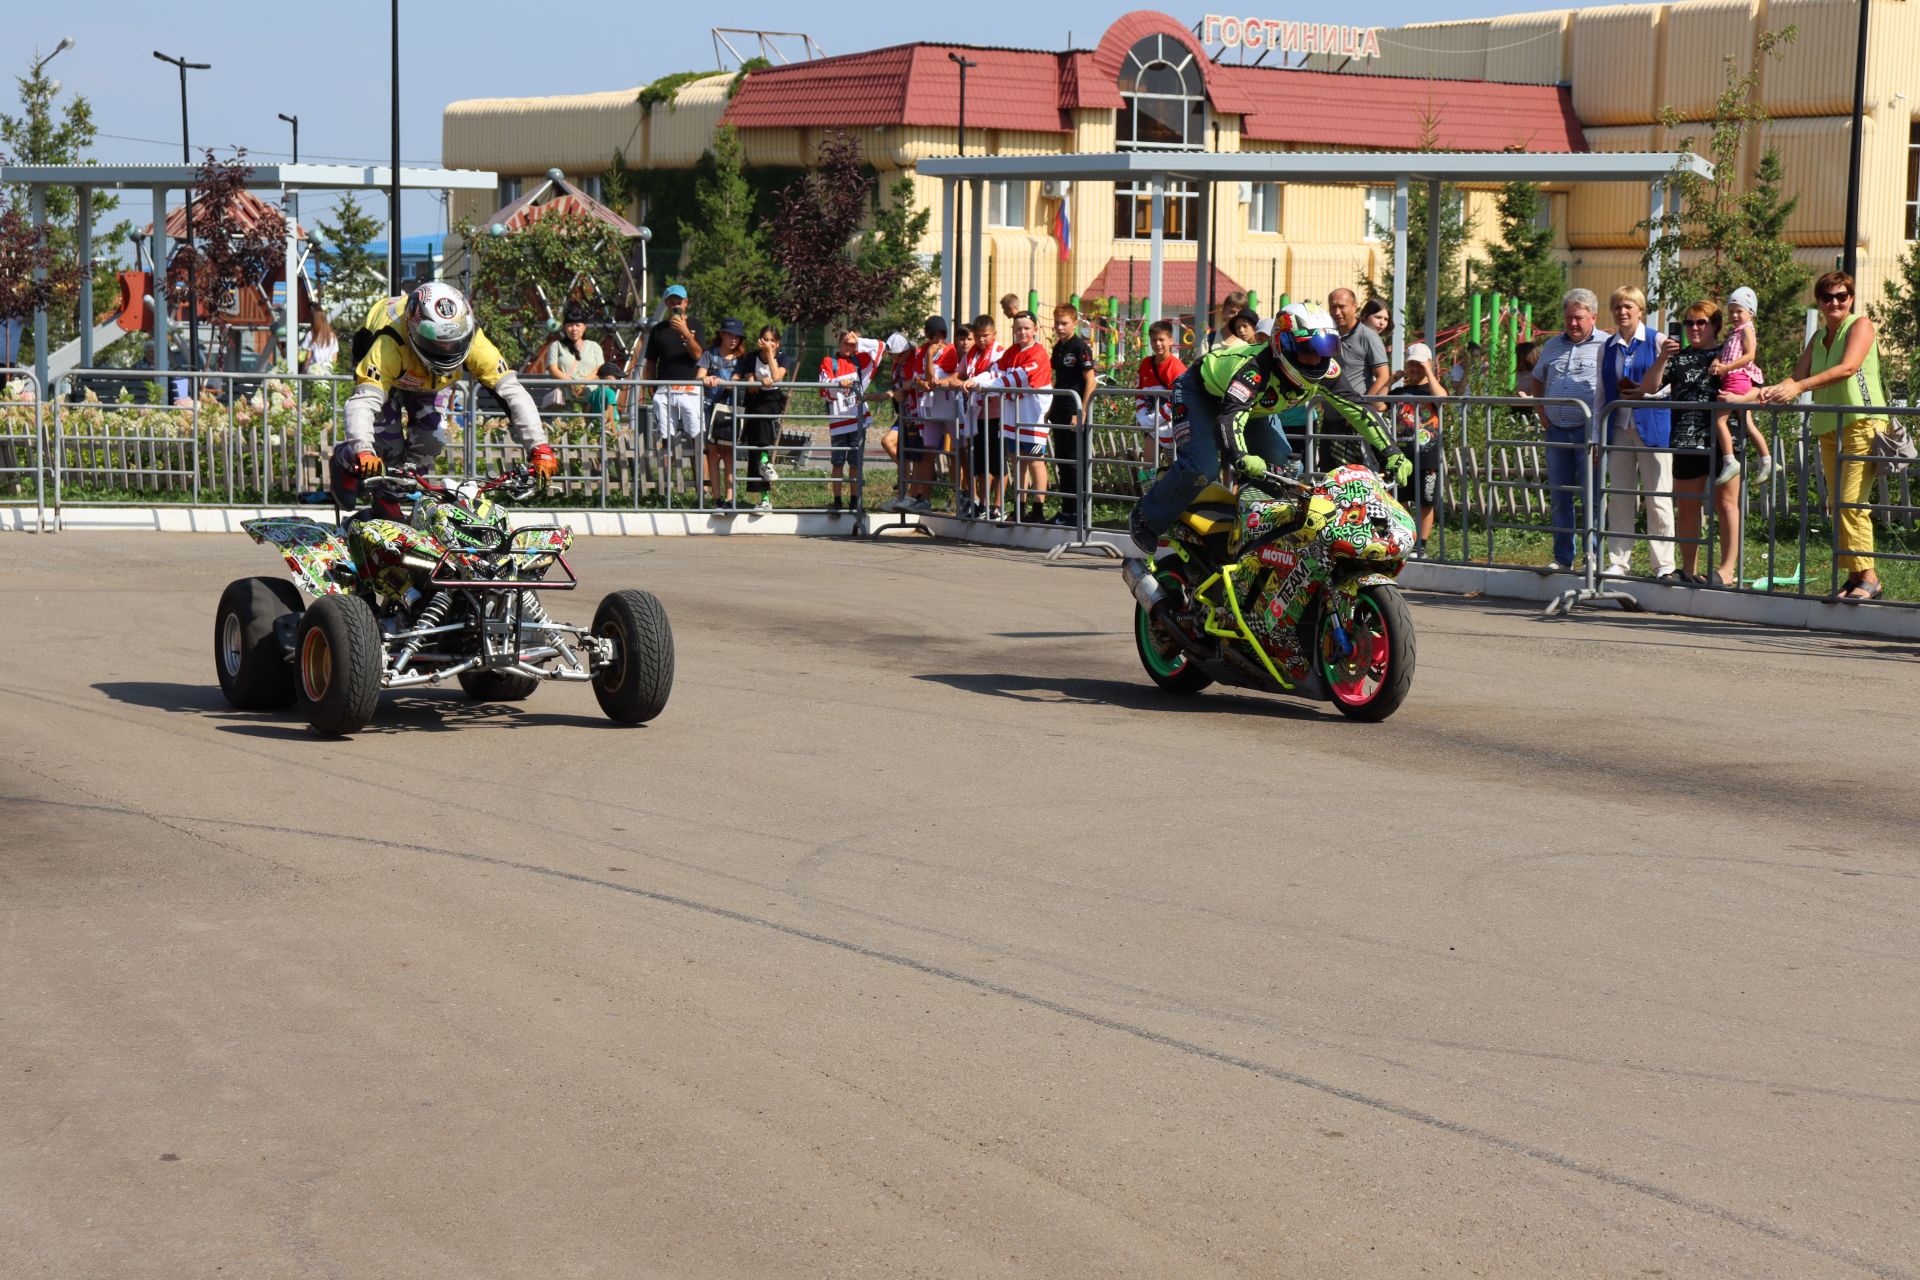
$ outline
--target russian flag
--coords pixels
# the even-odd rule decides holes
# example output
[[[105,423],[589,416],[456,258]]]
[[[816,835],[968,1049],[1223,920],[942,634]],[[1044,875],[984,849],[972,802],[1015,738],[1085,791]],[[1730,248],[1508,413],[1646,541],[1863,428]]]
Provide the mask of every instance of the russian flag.
[[[1057,200],[1053,232],[1059,247],[1059,257],[1063,262],[1069,257],[1071,246],[1071,226],[1065,198]]]

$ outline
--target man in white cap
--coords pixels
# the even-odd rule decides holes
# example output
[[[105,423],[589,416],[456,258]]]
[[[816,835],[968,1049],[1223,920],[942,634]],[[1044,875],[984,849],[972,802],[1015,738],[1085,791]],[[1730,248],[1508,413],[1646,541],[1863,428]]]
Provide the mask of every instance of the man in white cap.
[[[1415,397],[1436,403],[1396,403],[1392,408],[1399,445],[1413,458],[1412,484],[1401,491],[1401,499],[1414,510],[1419,528],[1415,557],[1425,557],[1428,538],[1435,521],[1442,438],[1442,416],[1437,401],[1449,395],[1442,378],[1436,375],[1433,350],[1425,342],[1415,342],[1407,345],[1401,382],[1391,393],[1397,396]]]

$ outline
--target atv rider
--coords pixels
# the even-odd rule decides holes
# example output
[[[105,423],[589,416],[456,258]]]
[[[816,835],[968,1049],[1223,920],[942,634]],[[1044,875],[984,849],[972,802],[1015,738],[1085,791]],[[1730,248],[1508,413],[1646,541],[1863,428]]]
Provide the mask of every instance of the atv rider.
[[[430,281],[401,296],[383,299],[372,307],[353,342],[355,389],[343,405],[344,438],[331,459],[333,491],[343,507],[355,506],[361,477],[378,473],[390,465],[429,466],[446,444],[441,429],[453,384],[465,371],[493,392],[505,406],[514,440],[527,449],[531,469],[544,479],[558,472],[558,458],[545,436],[534,402],[492,342],[479,329],[467,300],[455,287]]]
[[[1326,312],[1291,303],[1276,317],[1269,344],[1215,348],[1177,380],[1171,397],[1175,459],[1136,506],[1128,529],[1135,543],[1151,558],[1160,540],[1181,513],[1219,473],[1223,458],[1244,478],[1259,477],[1285,457],[1277,429],[1263,421],[1250,448],[1245,418],[1318,402],[1345,421],[1384,458],[1384,475],[1399,486],[1411,478],[1413,464],[1397,449],[1388,428],[1368,409],[1330,390],[1338,374],[1339,332]]]

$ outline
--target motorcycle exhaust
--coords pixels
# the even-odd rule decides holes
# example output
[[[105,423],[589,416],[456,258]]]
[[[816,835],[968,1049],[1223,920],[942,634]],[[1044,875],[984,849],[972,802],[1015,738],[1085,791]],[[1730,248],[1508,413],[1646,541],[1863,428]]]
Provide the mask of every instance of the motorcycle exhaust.
[[[1123,562],[1122,573],[1131,593],[1141,607],[1150,614],[1167,601],[1166,593],[1152,570],[1152,561],[1130,558]]]

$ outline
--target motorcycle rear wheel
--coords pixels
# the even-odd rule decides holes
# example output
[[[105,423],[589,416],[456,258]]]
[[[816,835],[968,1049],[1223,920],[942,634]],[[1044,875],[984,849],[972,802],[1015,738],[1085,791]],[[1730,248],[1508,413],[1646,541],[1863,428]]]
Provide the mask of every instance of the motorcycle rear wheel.
[[[1330,609],[1322,614],[1318,629],[1317,648],[1330,699],[1344,716],[1366,722],[1378,722],[1393,714],[1410,693],[1415,663],[1415,638],[1410,611],[1398,587],[1376,584],[1362,588],[1355,599],[1351,654],[1339,658],[1333,635],[1334,616]]]
[[[1136,603],[1134,636],[1138,655],[1147,674],[1161,689],[1179,696],[1195,696],[1214,683],[1213,678],[1200,669],[1175,642],[1168,651],[1159,635],[1159,631],[1146,609]]]

